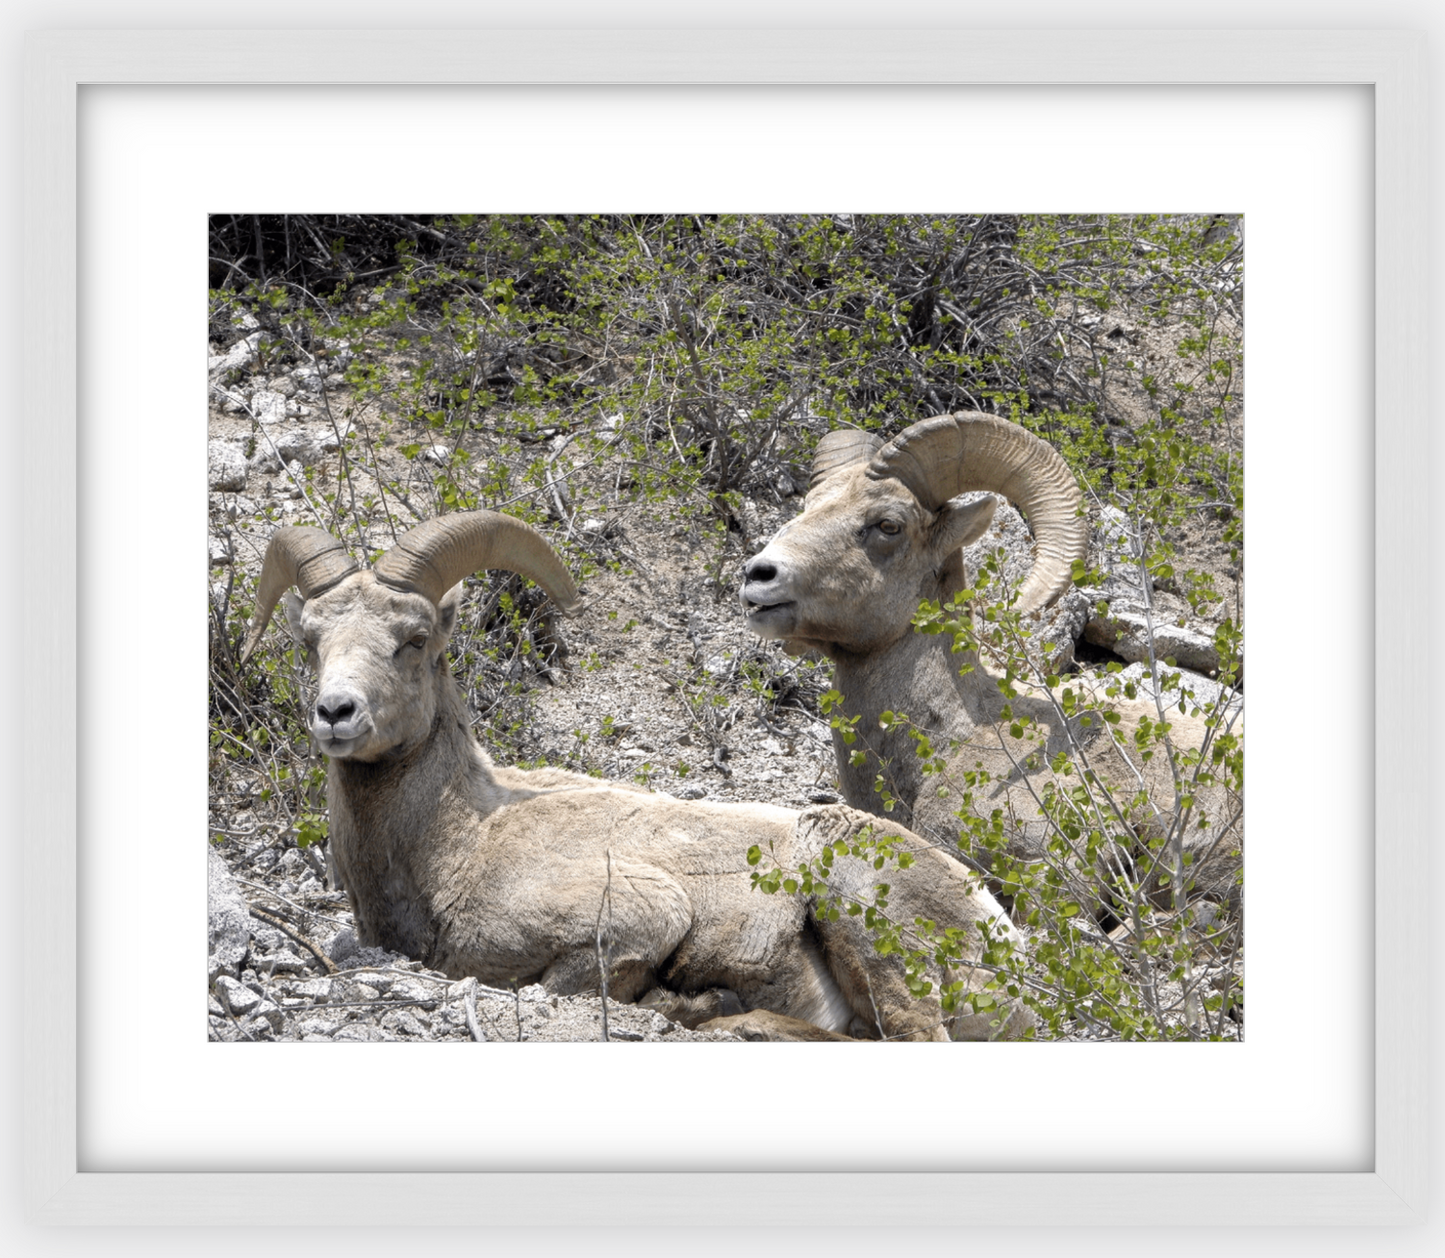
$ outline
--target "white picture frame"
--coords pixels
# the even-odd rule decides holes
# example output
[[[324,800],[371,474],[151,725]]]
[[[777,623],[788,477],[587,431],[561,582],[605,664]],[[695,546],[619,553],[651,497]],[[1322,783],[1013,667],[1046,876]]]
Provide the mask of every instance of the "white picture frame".
[[[32,1221],[62,1224],[142,1224],[240,1220],[233,1173],[96,1173],[77,1170],[76,913],[77,530],[74,479],[77,451],[76,177],[77,95],[85,83],[874,83],[1365,83],[1373,86],[1375,115],[1375,487],[1376,761],[1399,787],[1375,793],[1375,1147],[1370,1173],[1056,1174],[989,1174],[912,1173],[891,1189],[870,1174],[250,1174],[246,1197],[266,1200],[269,1224],[350,1223],[377,1193],[394,1194],[390,1222],[527,1224],[544,1212],[550,1226],[588,1225],[620,1201],[643,1203],[659,1226],[730,1217],[743,1197],[750,1226],[790,1223],[800,1197],[826,1193],[832,1226],[910,1226],[919,1197],[1044,1225],[1126,1214],[1135,1226],[1225,1220],[1233,1225],[1412,1224],[1425,1218],[1427,1173],[1428,1030],[1420,923],[1427,920],[1429,887],[1416,872],[1428,867],[1428,723],[1394,680],[1428,657],[1426,598],[1409,569],[1412,547],[1429,535],[1429,462],[1411,453],[1429,448],[1427,273],[1417,263],[1428,251],[1424,54],[1418,37],[1394,31],[1302,32],[1030,31],[1025,45],[1013,32],[772,31],[761,41],[746,31],[567,31],[491,30],[418,35],[396,32],[37,32],[26,41],[25,404],[30,424],[46,435],[24,452],[24,619],[33,631],[23,690],[25,939],[45,965],[25,967],[25,1202]]]

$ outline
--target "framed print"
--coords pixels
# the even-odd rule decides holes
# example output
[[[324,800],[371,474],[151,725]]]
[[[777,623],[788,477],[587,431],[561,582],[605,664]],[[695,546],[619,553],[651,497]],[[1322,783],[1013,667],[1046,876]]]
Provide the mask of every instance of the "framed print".
[[[61,1223],[243,1222],[238,1174],[275,1223],[347,1223],[380,1192],[398,1223],[589,1224],[604,1203],[644,1206],[658,1225],[682,1227],[746,1195],[753,1225],[791,1222],[799,1197],[825,1192],[834,1225],[907,1226],[919,1191],[963,1213],[985,1208],[1059,1225],[1127,1209],[1137,1225],[1191,1219],[1201,1198],[1231,1224],[1418,1223],[1425,1209],[1427,1027],[1417,926],[1428,914],[1427,718],[1395,682],[1428,653],[1414,554],[1428,527],[1426,348],[1424,70],[1417,39],[1400,32],[1030,32],[769,32],[535,32],[36,32],[27,41],[26,408],[44,435],[25,455],[25,606],[41,637],[24,689],[26,934],[48,965],[26,987],[26,1194],[33,1219]],[[193,494],[205,463],[195,369],[206,212],[222,208],[582,212],[597,209],[945,210],[983,204],[1009,210],[1181,208],[1244,213],[1251,235],[1251,483],[1273,579],[1251,592],[1257,703],[1251,747],[1259,843],[1257,1021],[1245,1045],[975,1045],[964,1072],[938,1055],[840,1067],[827,1046],[694,1045],[698,1057],[599,1056],[593,1045],[533,1045],[484,1072],[475,1046],[206,1045],[188,1000],[140,997],[125,957],[182,974],[205,921],[200,839],[206,778],[195,720],[205,646],[181,629],[204,526]],[[1300,599],[1334,582],[1374,594],[1339,598],[1329,614],[1369,651],[1374,674],[1326,682],[1327,649],[1291,624]],[[325,1080],[327,1138],[277,1145],[295,1078]],[[214,1087],[220,1049],[259,1081],[247,1124],[220,1135],[228,1098]],[[89,708],[126,714],[124,739],[73,716]],[[1327,965],[1291,960],[1312,931],[1332,940]],[[859,1106],[856,1075],[901,1100],[894,1108]],[[378,1114],[358,1102],[404,1084],[405,1105]],[[1310,757],[1290,740],[1301,722],[1330,734]],[[911,1104],[893,1072],[916,1072],[928,1105]],[[1073,1138],[1099,1130],[1135,1133],[1129,1141]],[[1041,1148],[1037,1130],[1074,1133]]]

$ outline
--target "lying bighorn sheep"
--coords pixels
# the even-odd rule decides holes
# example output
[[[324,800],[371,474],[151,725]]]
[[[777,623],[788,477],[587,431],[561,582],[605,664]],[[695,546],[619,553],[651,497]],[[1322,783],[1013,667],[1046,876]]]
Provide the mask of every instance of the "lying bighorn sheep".
[[[911,622],[923,600],[949,600],[966,582],[960,550],[985,532],[1000,494],[1024,510],[1036,540],[1036,555],[1015,607],[1027,616],[1047,606],[1071,585],[1073,563],[1087,558],[1089,533],[1076,480],[1056,450],[1017,425],[978,413],[958,413],[917,422],[887,442],[858,430],[831,431],[819,442],[804,510],[745,565],[741,597],[748,626],[762,638],[781,640],[788,652],[818,651],[832,659],[845,717],[856,717],[857,744],[849,747],[835,729],[834,744],[843,794],[854,807],[882,813],[875,782],[881,773],[896,804],[893,816],[922,834],[949,845],[957,841],[961,805],[984,817],[1001,808],[1014,854],[1038,858],[1052,832],[1036,800],[1054,754],[1070,745],[1062,722],[1041,689],[1013,700],[1014,712],[1036,716],[1048,733],[1045,754],[1011,737],[1000,717],[1006,700],[973,651],[954,652],[951,635],[913,632]],[[1142,718],[1158,719],[1154,705],[1119,699],[1119,743],[1104,734],[1102,720],[1069,722],[1093,769],[1125,799],[1143,783],[1164,807],[1124,827],[1105,810],[1095,815],[1119,836],[1110,859],[1129,865],[1139,858],[1139,840],[1167,836],[1179,817],[1170,807],[1176,796],[1166,755],[1142,764],[1128,741]],[[1195,894],[1234,900],[1239,824],[1238,800],[1221,787],[1199,789],[1182,817]],[[944,774],[928,774],[904,722],[880,730],[882,713],[903,713],[949,761]],[[1200,747],[1203,723],[1174,711],[1168,718],[1178,745]],[[988,786],[969,786],[963,775],[981,767],[991,778]],[[1157,901],[1169,895],[1149,868],[1150,892]]]
[[[350,561],[340,543],[316,527],[282,527],[269,543],[243,660],[253,653],[282,593],[294,634],[318,675],[310,729],[329,762],[330,847],[349,896],[361,942],[397,950],[456,977],[471,975],[488,984],[537,982],[562,995],[598,989],[599,922],[608,956],[609,992],[620,1001],[642,1001],[691,1026],[717,1015],[753,1038],[819,1038],[817,1030],[920,1039],[983,1038],[991,1031],[983,1014],[946,1019],[937,1000],[914,1000],[894,958],[879,957],[859,919],[843,913],[833,921],[801,897],[755,894],[745,854],[757,843],[788,868],[874,821],[842,805],[795,812],[767,805],[684,802],[556,769],[526,771],[497,767],[477,742],[444,650],[457,618],[462,578],[484,567],[512,570],[536,581],[567,612],[579,605],[573,580],[541,536],[516,519],[484,511],[433,519],[409,531],[367,571]],[[961,928],[976,942],[986,921],[1009,930],[998,903],[957,865],[905,833],[918,864],[889,873],[891,909],[904,924],[919,916]],[[860,861],[835,863],[835,890],[867,896],[875,874]],[[932,976],[976,988],[988,976],[967,965],[958,974]],[[1017,1033],[1027,1015],[1018,1010],[1004,1030]],[[746,1011],[764,1011],[750,1024],[736,1022]]]

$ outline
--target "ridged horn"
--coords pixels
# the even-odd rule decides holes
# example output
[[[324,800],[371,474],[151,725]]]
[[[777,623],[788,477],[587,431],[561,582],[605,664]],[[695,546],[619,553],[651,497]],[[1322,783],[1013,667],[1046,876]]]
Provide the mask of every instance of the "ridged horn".
[[[871,459],[883,445],[883,440],[875,434],[852,428],[840,428],[826,433],[819,441],[815,451],[809,486],[810,490],[817,487],[823,480],[846,467]]]
[[[503,569],[517,573],[539,584],[566,614],[574,613],[580,605],[577,588],[569,572],[544,538],[524,522],[494,511],[473,511],[431,519],[408,531],[374,564],[376,579],[394,588],[420,593],[436,605],[450,588],[466,576],[483,569]]]
[[[311,526],[284,526],[273,533],[264,558],[253,619],[242,651],[241,662],[245,664],[257,647],[281,595],[294,584],[304,598],[308,599],[329,589],[358,569],[341,542],[321,529]]]
[[[1019,594],[1017,609],[1026,613],[1047,606],[1071,586],[1073,561],[1086,561],[1090,534],[1087,520],[1080,512],[1082,496],[1074,475],[1054,448],[1015,423],[973,411],[937,416],[911,425],[882,447],[874,457],[866,474],[873,479],[895,478],[903,482],[925,506],[934,511],[954,496],[971,491],[989,491],[1008,499],[1026,514],[1036,542],[1035,562]]]

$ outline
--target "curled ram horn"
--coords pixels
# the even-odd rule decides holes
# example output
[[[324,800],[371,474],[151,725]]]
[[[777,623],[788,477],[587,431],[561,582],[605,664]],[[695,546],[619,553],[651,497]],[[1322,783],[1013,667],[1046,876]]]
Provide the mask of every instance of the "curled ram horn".
[[[273,534],[264,558],[255,610],[242,651],[241,662],[246,663],[257,647],[281,595],[293,585],[308,599],[329,589],[358,569],[341,542],[323,530],[312,526],[284,526]]]
[[[417,592],[436,604],[455,583],[480,570],[497,568],[515,572],[539,584],[566,614],[574,614],[581,606],[577,589],[569,572],[544,538],[524,522],[502,514],[485,510],[448,515],[427,521],[406,532],[375,564],[375,578],[392,588]]]
[[[875,434],[858,429],[842,428],[827,432],[818,442],[813,460],[809,489],[813,489],[830,476],[847,467],[871,459],[885,443]]]
[[[1072,471],[1053,447],[1015,423],[981,413],[959,412],[916,422],[880,448],[872,458],[867,474],[871,479],[899,479],[929,510],[937,510],[945,501],[965,492],[988,491],[1010,500],[1026,515],[1037,546],[1034,564],[1018,595],[1017,609],[1025,613],[1048,606],[1071,586],[1073,563],[1088,558],[1089,525],[1081,510],[1082,496]]]

